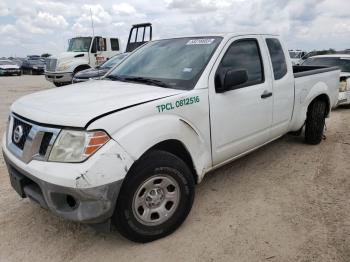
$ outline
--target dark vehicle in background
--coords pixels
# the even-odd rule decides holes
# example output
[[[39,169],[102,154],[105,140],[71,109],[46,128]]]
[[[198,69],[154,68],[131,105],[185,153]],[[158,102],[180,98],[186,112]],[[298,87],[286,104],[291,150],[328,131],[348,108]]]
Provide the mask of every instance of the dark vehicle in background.
[[[0,60],[0,76],[7,75],[18,75],[18,76],[22,74],[20,67],[15,63],[10,60],[6,59],[2,59],[4,60]]]
[[[33,56],[28,56],[23,62],[21,67],[24,74],[30,74],[28,75],[37,74],[44,74],[45,68],[45,59],[41,58],[40,56],[32,55]]]
[[[72,83],[84,82],[89,80],[90,79],[98,79],[104,75],[113,67],[118,64],[122,61],[127,57],[129,53],[121,53],[123,54],[118,54],[114,56],[102,64],[94,68],[87,69],[79,72],[75,74],[73,78]]]
[[[302,66],[316,66],[323,67],[321,66],[334,67],[339,67],[341,71],[340,75],[339,94],[338,101],[338,105],[350,105],[350,54],[333,54],[331,55],[322,55],[314,56],[310,57],[303,62]]]
[[[26,59],[24,58],[14,57],[16,58],[9,58],[9,59],[21,68],[24,60]]]

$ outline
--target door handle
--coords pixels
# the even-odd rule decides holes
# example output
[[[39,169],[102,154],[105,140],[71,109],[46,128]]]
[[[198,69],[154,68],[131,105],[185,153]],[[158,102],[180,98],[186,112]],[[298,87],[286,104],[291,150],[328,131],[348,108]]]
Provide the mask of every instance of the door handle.
[[[268,92],[266,89],[261,96],[262,99],[265,99],[272,96],[274,94],[272,92]]]

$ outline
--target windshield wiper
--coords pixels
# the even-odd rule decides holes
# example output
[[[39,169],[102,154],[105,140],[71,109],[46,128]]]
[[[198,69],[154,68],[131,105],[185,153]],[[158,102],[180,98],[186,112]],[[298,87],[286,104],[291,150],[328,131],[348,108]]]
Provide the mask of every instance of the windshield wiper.
[[[170,87],[169,85],[162,81],[158,80],[152,79],[141,77],[127,77],[123,79],[126,81],[130,81],[142,83],[152,85],[163,87],[167,88]]]
[[[125,79],[119,76],[113,75],[108,75],[104,78],[109,79],[113,81],[120,81],[125,82]]]

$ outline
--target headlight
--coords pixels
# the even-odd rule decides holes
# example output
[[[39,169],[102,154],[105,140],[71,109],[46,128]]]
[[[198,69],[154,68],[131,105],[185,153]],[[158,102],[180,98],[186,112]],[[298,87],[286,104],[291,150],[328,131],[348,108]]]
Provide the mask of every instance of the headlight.
[[[62,162],[81,162],[83,161],[93,154],[99,149],[106,143],[111,139],[105,132],[101,131],[93,131],[89,132],[85,131],[62,130],[56,140],[49,157],[49,161]]]
[[[339,90],[339,92],[343,92],[347,91],[347,81],[346,80],[342,80],[340,83]]]
[[[69,68],[71,66],[69,64],[65,63],[61,64],[59,64],[58,69],[57,67],[58,71],[63,71]]]

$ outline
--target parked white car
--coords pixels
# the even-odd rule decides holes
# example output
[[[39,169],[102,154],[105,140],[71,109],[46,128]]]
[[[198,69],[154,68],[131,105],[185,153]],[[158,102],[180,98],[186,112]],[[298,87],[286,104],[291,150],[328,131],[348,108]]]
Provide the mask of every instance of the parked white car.
[[[247,154],[291,131],[299,131],[305,127],[305,141],[310,144],[320,144],[324,132],[325,118],[329,116],[331,108],[337,104],[340,69],[332,68],[307,67],[294,73],[287,50],[276,35],[236,34],[213,34],[209,35],[159,40],[147,43],[133,52],[120,64],[108,73],[103,80],[94,80],[24,96],[12,104],[7,131],[2,140],[4,158],[7,164],[12,185],[21,197],[28,197],[63,218],[86,223],[114,224],[124,236],[133,241],[146,242],[166,236],[178,228],[191,210],[195,192],[195,184],[199,183],[208,172]]]
[[[302,65],[309,66],[335,66],[339,67],[341,71],[340,78],[338,105],[350,104],[350,54],[335,54],[333,55],[324,55],[314,56],[307,59]]]
[[[302,57],[306,55],[307,53],[307,52],[300,50],[289,50],[289,54],[291,59],[292,65],[300,65],[302,62]]]
[[[2,59],[1,61],[0,59],[0,76],[9,75],[16,75],[20,76],[22,73],[22,72],[19,66],[14,62],[10,60],[6,59]]]

